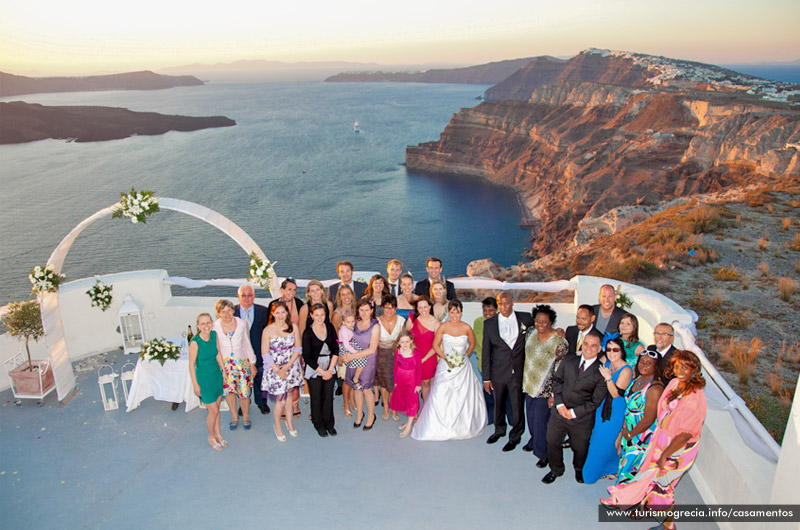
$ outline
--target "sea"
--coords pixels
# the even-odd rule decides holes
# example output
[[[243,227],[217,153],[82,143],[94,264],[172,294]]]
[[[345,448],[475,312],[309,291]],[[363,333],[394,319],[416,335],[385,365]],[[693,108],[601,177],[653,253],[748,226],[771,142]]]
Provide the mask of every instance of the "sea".
[[[121,191],[153,190],[156,195],[196,202],[222,214],[247,231],[273,263],[279,277],[334,279],[336,261],[349,258],[358,270],[385,272],[387,260],[398,257],[416,277],[424,277],[426,256],[440,257],[446,276],[463,275],[470,260],[487,258],[506,266],[519,263],[531,234],[518,226],[523,214],[514,192],[479,178],[423,175],[407,171],[404,164],[406,146],[435,140],[459,108],[476,106],[487,85],[303,83],[217,83],[164,90],[66,93],[17,96],[3,99],[50,105],[97,105],[188,116],[226,116],[238,122],[236,126],[101,142],[82,143],[53,140],[0,146],[0,305],[30,296],[29,269],[45,262],[63,237],[84,219],[119,200]],[[175,212],[162,210],[142,225],[108,217],[93,223],[76,239],[63,266],[67,280],[130,270],[165,269],[171,275],[196,279],[243,278],[247,276],[248,257],[233,241],[206,222]],[[173,287],[173,294],[229,295],[233,292],[216,286],[193,290]]]

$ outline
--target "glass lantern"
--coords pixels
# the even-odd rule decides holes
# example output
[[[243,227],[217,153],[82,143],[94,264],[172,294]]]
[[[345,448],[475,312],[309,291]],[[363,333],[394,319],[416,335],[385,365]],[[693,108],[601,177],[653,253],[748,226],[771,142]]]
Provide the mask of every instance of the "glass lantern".
[[[123,341],[123,350],[125,354],[140,353],[145,339],[145,332],[141,306],[134,300],[130,294],[127,294],[118,312],[120,331]]]

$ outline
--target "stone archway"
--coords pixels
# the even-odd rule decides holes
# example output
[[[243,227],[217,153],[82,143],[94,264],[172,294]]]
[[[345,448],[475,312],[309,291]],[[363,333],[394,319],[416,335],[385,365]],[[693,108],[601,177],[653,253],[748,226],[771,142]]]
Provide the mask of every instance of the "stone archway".
[[[76,383],[66,344],[64,329],[58,304],[58,292],[40,294],[40,301],[45,343],[52,365],[56,383],[57,396],[60,401],[68,397],[75,387]],[[224,233],[236,242],[248,255],[252,252],[266,260],[264,253],[251,237],[236,224],[221,214],[201,205],[187,201],[170,198],[158,198],[159,208],[187,214],[210,224]],[[117,203],[100,210],[77,225],[59,244],[49,257],[47,264],[51,266],[56,274],[60,274],[65,259],[73,243],[82,232],[93,223],[112,214],[121,205]],[[271,294],[277,292],[277,279],[274,278],[269,290]]]

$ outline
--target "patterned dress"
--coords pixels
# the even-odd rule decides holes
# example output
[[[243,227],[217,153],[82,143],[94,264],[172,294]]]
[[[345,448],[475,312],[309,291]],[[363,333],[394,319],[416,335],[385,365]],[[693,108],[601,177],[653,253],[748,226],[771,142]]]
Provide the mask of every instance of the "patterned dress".
[[[630,441],[622,439],[621,444],[622,453],[617,474],[618,476],[616,484],[620,484],[630,482],[638,472],[655,429],[655,419],[653,424],[640,434],[633,436]],[[627,408],[624,419],[624,424],[630,432],[641,420],[644,415],[647,391],[654,384],[652,380],[639,390],[633,393],[632,389],[637,381],[633,379],[627,389],[628,394],[626,401]]]
[[[657,425],[643,462],[637,475],[629,482],[609,487],[610,498],[601,500],[604,504],[624,509],[638,504],[655,509],[666,509],[674,503],[674,489],[697,455],[699,438],[707,410],[707,406],[703,391],[699,389],[671,401],[667,400],[680,382],[677,378],[670,381],[659,400]],[[676,451],[668,458],[664,470],[659,469],[657,463],[663,452],[670,444],[674,438],[682,433],[688,433],[692,436],[685,445]]]
[[[289,335],[285,337],[275,337],[270,340],[269,353],[264,356],[264,375],[262,381],[262,392],[264,396],[274,400],[280,400],[285,399],[287,394],[292,388],[303,386],[303,377],[299,357],[288,371],[286,379],[282,379],[271,367],[274,363],[280,367],[287,364],[292,357],[295,344],[294,335]]]

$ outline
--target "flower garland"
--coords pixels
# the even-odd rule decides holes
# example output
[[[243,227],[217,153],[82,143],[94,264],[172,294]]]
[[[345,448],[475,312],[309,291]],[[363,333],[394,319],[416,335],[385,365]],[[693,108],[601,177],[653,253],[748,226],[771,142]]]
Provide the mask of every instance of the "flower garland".
[[[98,280],[97,280],[94,286],[85,292],[90,298],[92,307],[98,307],[105,312],[111,304],[113,298],[111,293],[112,289],[112,286],[104,284]]]
[[[32,290],[32,294],[38,294],[41,292],[55,292],[64,280],[66,276],[55,273],[51,264],[44,267],[36,266],[29,271],[29,279],[33,286]]]
[[[249,256],[250,260],[249,273],[249,281],[262,287],[269,290],[275,274],[273,268],[274,264],[265,259],[262,260],[255,252],[251,252]]]
[[[179,347],[163,338],[157,338],[143,344],[142,350],[139,356],[141,360],[154,361],[159,361],[162,367],[167,360],[176,360],[180,357],[181,351]]]
[[[112,213],[112,218],[116,218],[125,217],[130,218],[133,223],[146,223],[146,217],[160,211],[158,203],[153,191],[146,191],[138,192],[132,187],[130,193],[121,192],[120,206]]]

